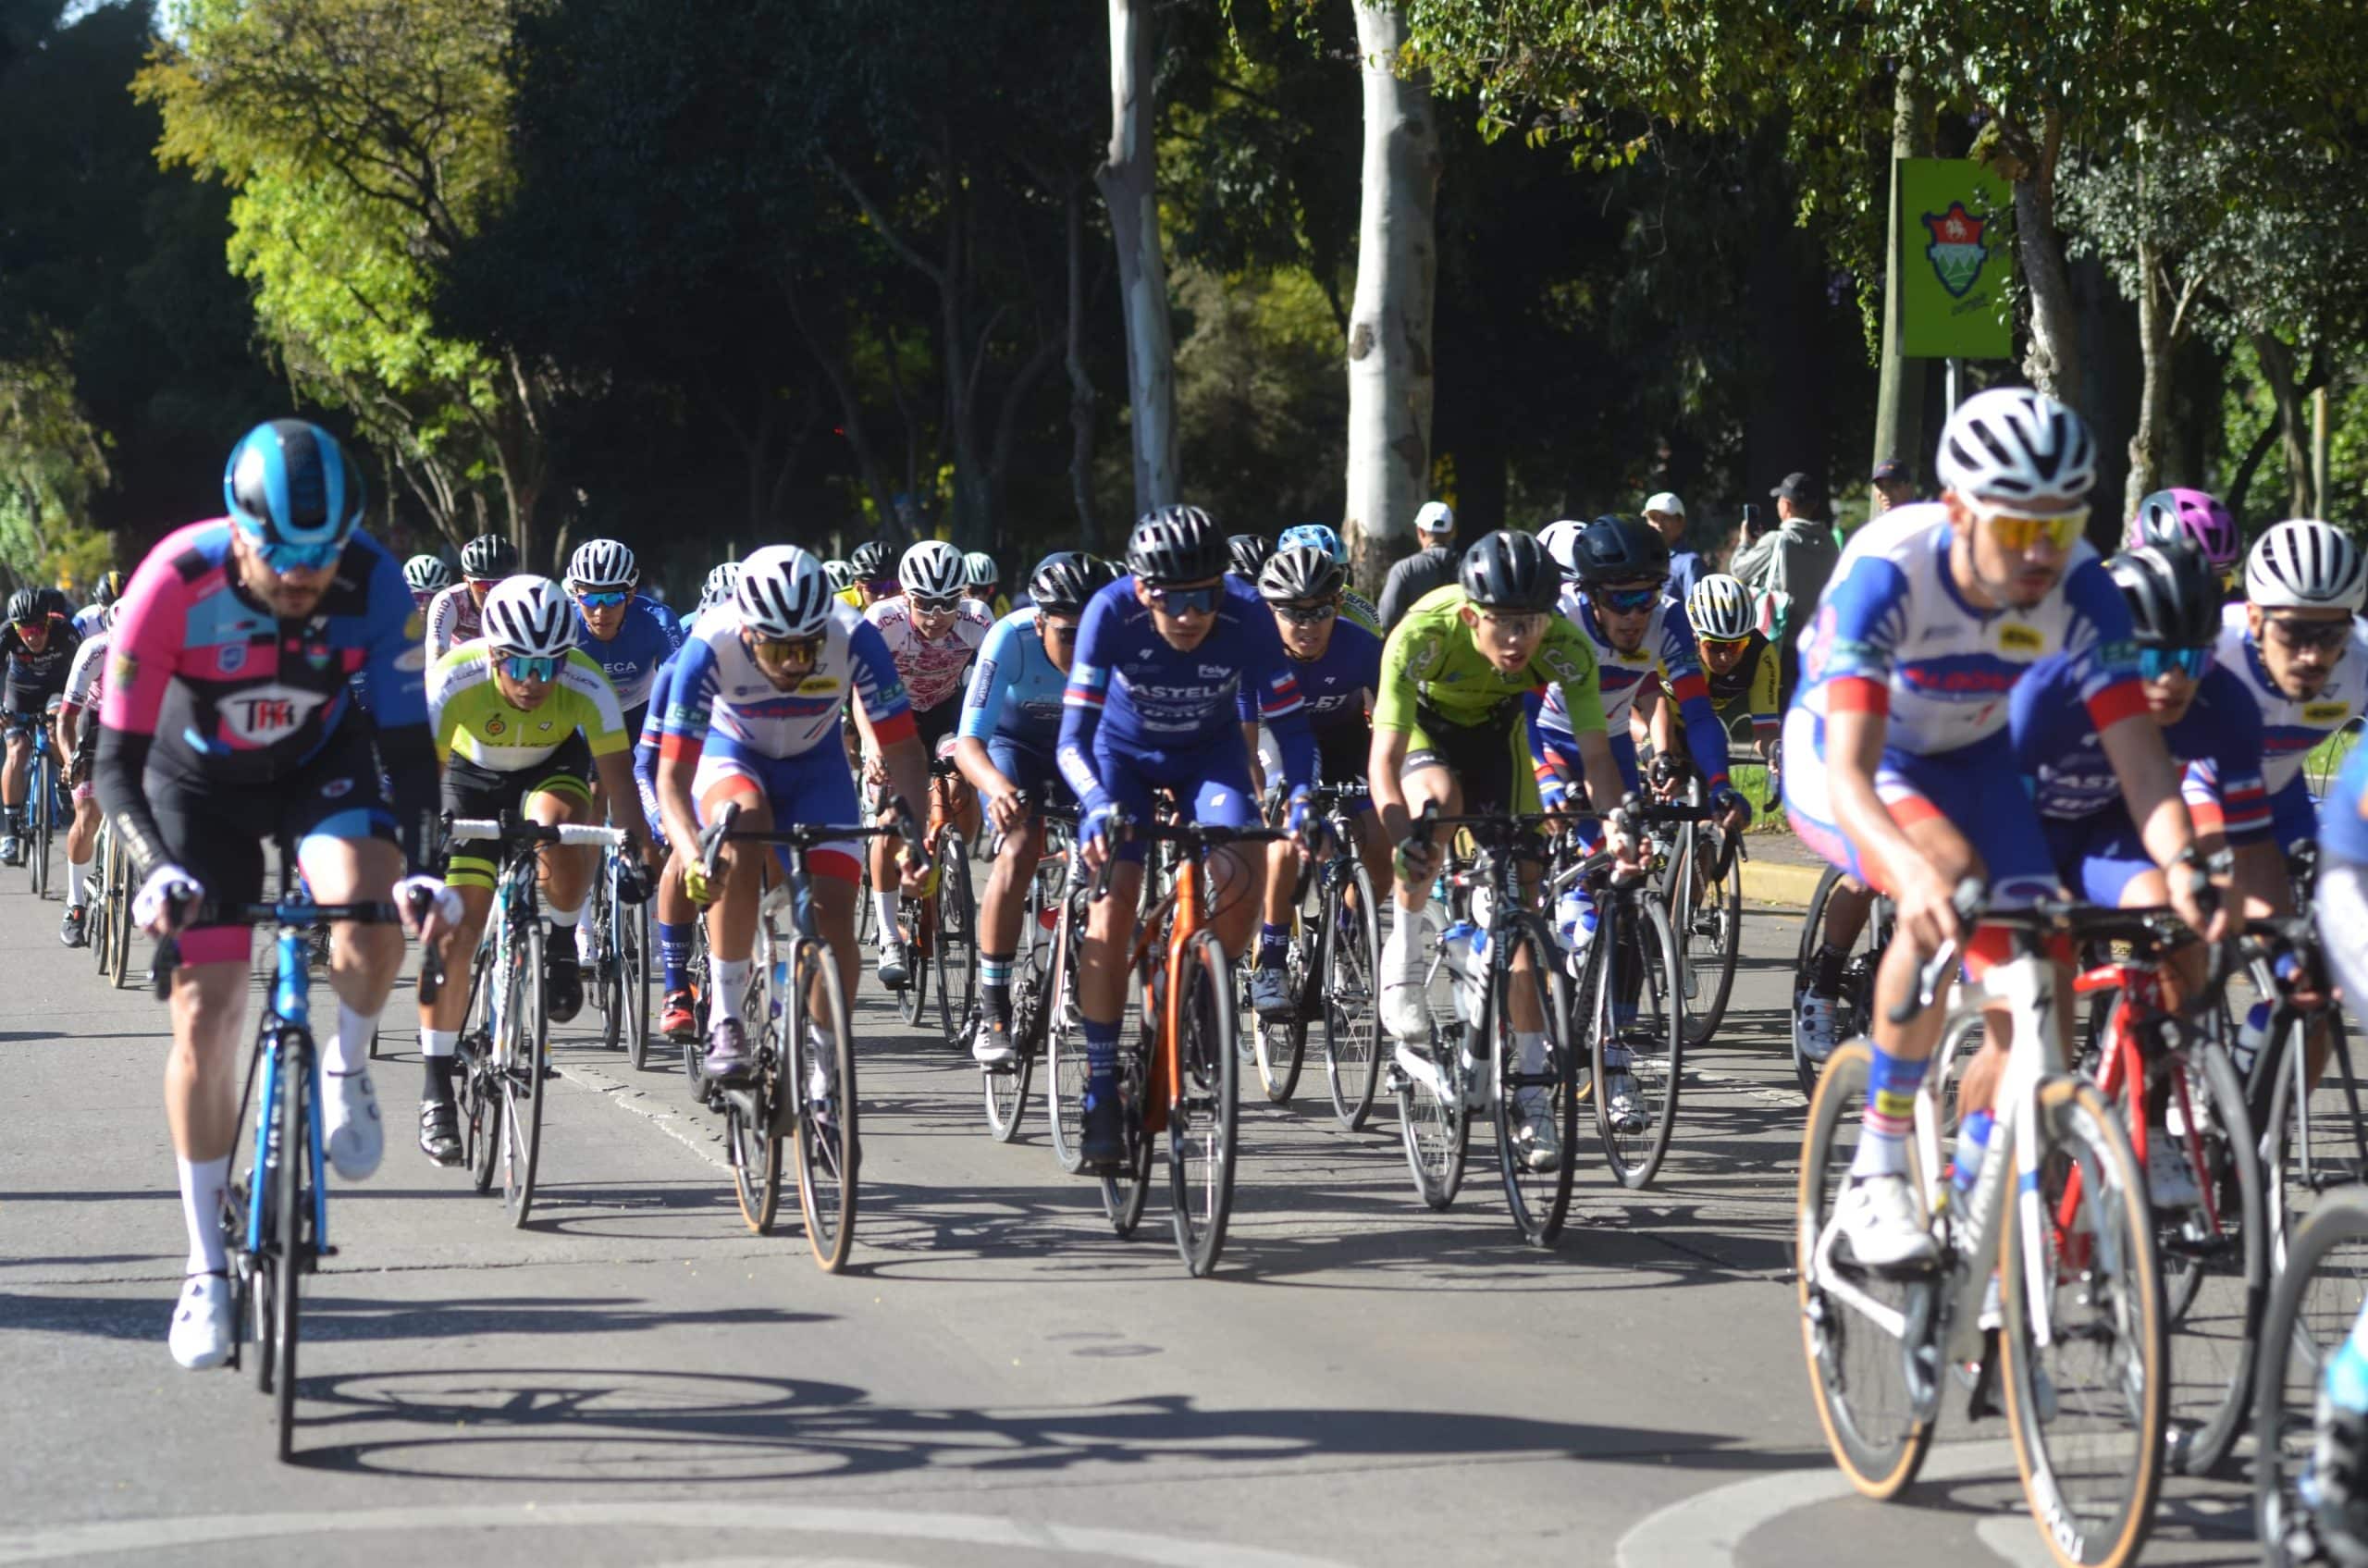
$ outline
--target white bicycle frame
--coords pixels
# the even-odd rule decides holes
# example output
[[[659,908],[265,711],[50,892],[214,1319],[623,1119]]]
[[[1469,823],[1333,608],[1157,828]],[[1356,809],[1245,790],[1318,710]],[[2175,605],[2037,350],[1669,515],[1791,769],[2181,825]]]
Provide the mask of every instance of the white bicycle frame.
[[[628,839],[624,831],[602,825],[569,823],[557,826],[559,846],[593,846],[604,849],[621,846]],[[447,831],[447,843],[500,842],[504,835],[501,822],[486,819],[454,819]],[[478,949],[500,951],[500,939],[506,934],[508,924],[507,901],[500,896],[500,884],[509,867],[499,868],[494,897]],[[497,1020],[505,1026],[509,1019]]]

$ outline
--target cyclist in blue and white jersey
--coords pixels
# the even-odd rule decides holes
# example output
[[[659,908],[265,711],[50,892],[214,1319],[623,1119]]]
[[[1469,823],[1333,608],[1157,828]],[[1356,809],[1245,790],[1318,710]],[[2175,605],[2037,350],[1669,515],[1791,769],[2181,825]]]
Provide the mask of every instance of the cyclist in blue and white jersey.
[[[682,664],[679,655],[660,666],[648,695],[645,717],[633,747],[633,769],[646,818],[660,848],[667,851],[667,861],[654,886],[652,899],[661,999],[658,1029],[661,1035],[677,1043],[690,1042],[697,1033],[696,999],[689,984],[689,966],[695,948],[697,907],[683,882],[693,852],[672,843],[666,831],[658,794],[658,765],[664,736],[664,721],[672,700],[675,675]]]
[[[708,903],[713,986],[704,1073],[720,1083],[746,1080],[755,1057],[739,1016],[746,994],[761,887],[761,854],[746,843],[722,846],[717,887],[703,874],[695,854],[700,828],[731,804],[740,807],[739,826],[761,833],[776,823],[853,824],[859,809],[842,731],[850,694],[862,701],[897,796],[913,803],[926,800],[927,766],[894,663],[879,632],[832,595],[820,561],[795,546],[768,546],[746,561],[732,605],[715,609],[680,655],[665,715],[656,779],[669,838],[685,858],[685,888],[695,902]],[[862,868],[855,840],[819,845],[808,857],[816,926],[833,947],[846,998],[856,994],[855,903]],[[914,858],[902,868],[909,892],[922,893],[927,863]],[[811,1090],[826,1102],[832,1086],[817,1082]],[[816,1061],[828,1064],[835,1047],[825,1045]]]
[[[734,599],[742,565],[736,562],[727,562],[713,567],[704,581],[700,596],[692,612],[682,620],[683,641],[687,642],[697,635],[697,628],[702,617],[719,604],[728,605]]]
[[[71,622],[78,636],[86,641],[99,635],[106,623],[106,612],[119,597],[125,583],[125,575],[120,570],[111,569],[102,574],[94,587],[92,602],[74,613]]]
[[[975,1061],[990,1068],[1011,1063],[1011,984],[1028,883],[1043,855],[1042,805],[1068,803],[1070,795],[1054,760],[1062,720],[1064,692],[1076,650],[1080,617],[1092,596],[1116,578],[1116,570],[1082,552],[1066,551],[1045,557],[1028,584],[1029,608],[1013,611],[994,623],[980,648],[962,703],[954,757],[1003,840],[981,897],[979,917],[981,1013],[971,1044]]]
[[[1861,528],[1844,551],[1801,641],[1802,686],[1785,723],[1783,796],[1800,838],[1843,870],[1894,898],[1898,930],[1878,969],[1868,1097],[1862,1133],[1836,1216],[1859,1263],[1877,1267],[1930,1260],[1933,1245],[1906,1175],[1906,1145],[1915,1098],[1942,1020],[1935,1008],[1896,1025],[1889,1014],[1912,994],[1923,959],[1959,933],[1952,895],[1966,876],[1985,878],[1992,904],[2010,905],[2054,894],[2057,883],[2038,820],[2015,763],[2008,726],[2011,690],[2031,665],[2057,652],[2079,661],[2078,690],[2156,864],[2185,863],[2170,899],[2199,930],[2207,924],[2192,828],[2158,728],[2148,716],[2128,608],[2103,563],[2080,537],[2095,476],[2095,440],[2070,408],[2026,389],[1994,389],[1967,401],[1949,418],[1938,457],[1942,500],[1893,509]],[[1969,1068],[1957,1102],[1965,1114],[1988,1108],[2010,1021],[1994,1017],[1983,1056]],[[1990,933],[1976,933],[1964,951],[1977,971],[2004,952]]]
[[[658,669],[680,649],[684,636],[672,612],[636,590],[639,574],[635,554],[619,541],[595,538],[577,548],[570,559],[566,586],[576,611],[580,632],[575,645],[602,668],[616,694],[630,735],[637,733]]]
[[[1199,507],[1170,505],[1142,516],[1128,540],[1128,574],[1098,592],[1087,606],[1067,690],[1056,760],[1083,807],[1079,843],[1089,868],[1118,858],[1110,894],[1092,905],[1079,979],[1088,1068],[1080,1153],[1087,1169],[1106,1171],[1124,1156],[1116,1055],[1145,848],[1141,839],[1112,844],[1113,818],[1149,821],[1154,787],[1173,789],[1200,823],[1249,828],[1259,821],[1236,696],[1245,685],[1259,689],[1260,712],[1282,746],[1289,827],[1301,827],[1314,766],[1314,747],[1293,668],[1254,589],[1227,575],[1227,542]],[[1212,927],[1229,957],[1241,953],[1257,915],[1256,885],[1244,856],[1230,846],[1211,857]]]

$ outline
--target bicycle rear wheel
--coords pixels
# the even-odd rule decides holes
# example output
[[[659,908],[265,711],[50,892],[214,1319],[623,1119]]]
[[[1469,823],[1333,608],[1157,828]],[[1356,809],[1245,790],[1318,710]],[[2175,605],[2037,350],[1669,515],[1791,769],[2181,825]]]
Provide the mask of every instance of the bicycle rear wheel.
[[[818,938],[797,941],[790,996],[784,998],[790,1080],[782,1091],[796,1107],[796,1142],[799,1198],[811,1251],[819,1266],[827,1272],[839,1272],[848,1256],[857,1223],[859,1160],[857,1071],[844,989],[831,948]],[[820,1040],[813,1016],[818,994],[828,1034]],[[818,1066],[826,1076],[817,1082]]]
[[[1146,1206],[1153,1156],[1153,1138],[1143,1128],[1149,1053],[1153,1046],[1147,1024],[1131,1045],[1123,1047],[1120,1054],[1120,1101],[1128,1156],[1123,1172],[1100,1176],[1099,1185],[1106,1216],[1119,1239],[1132,1239]]]
[[[2189,1162],[2201,1151],[2196,1180],[2210,1204],[2153,1211],[2158,1253],[2164,1279],[2169,1371],[2169,1463],[2178,1472],[2201,1475],[2219,1466],[2236,1444],[2251,1400],[2255,1339],[2269,1281],[2266,1204],[2262,1173],[2240,1082],[2218,1044],[2199,1041],[2183,1053],[2179,1068],[2188,1107],[2172,1127],[2149,1129],[2149,1138],[2169,1138]],[[2191,1115],[2196,1142],[2191,1147],[2181,1130]]]
[[[1326,900],[1324,889],[1328,878],[1310,875],[1292,920],[1293,930],[1286,956],[1285,974],[1290,1010],[1283,1019],[1269,1020],[1251,1014],[1254,1058],[1264,1094],[1271,1104],[1287,1105],[1294,1095],[1302,1069],[1310,1024],[1322,1007],[1321,983],[1327,934],[1322,921]]]
[[[1414,1073],[1394,1060],[1390,1068],[1405,1154],[1420,1197],[1433,1210],[1449,1206],[1461,1188],[1468,1147],[1471,1117],[1460,1088],[1459,1057],[1469,1037],[1457,1011],[1455,965],[1443,949],[1435,950],[1426,980],[1426,1005],[1431,1017],[1430,1071]]]
[[[1078,995],[1078,966],[1081,957],[1084,920],[1083,902],[1080,895],[1067,901],[1055,935],[1044,1023],[1050,1075],[1047,1087],[1047,1123],[1053,1153],[1066,1173],[1075,1175],[1081,1166],[1082,1101],[1089,1075]]]
[[[1999,1268],[2006,1414],[2027,1499],[2048,1548],[2059,1563],[2120,1568],[2136,1561],[2147,1537],[2164,1463],[2167,1380],[2159,1275],[2144,1181],[2118,1121],[2092,1084],[2056,1078],[2040,1086],[2037,1127],[2017,1135],[2042,1139],[2038,1166],[2041,1232],[2032,1238],[2013,1212],[2004,1216]],[[2025,1249],[2035,1240],[2048,1250],[2038,1265],[2048,1302],[2050,1344],[2032,1344]],[[2010,1144],[1990,1157],[2019,1157]]]
[[[650,1056],[654,935],[649,900],[626,907],[619,928],[619,964],[623,976],[622,987],[626,1013],[626,1045],[630,1064],[635,1071],[646,1070]]]
[[[2327,1360],[2341,1347],[2368,1300],[2368,1188],[2326,1193],[2311,1216],[2290,1238],[2287,1261],[2263,1315],[2253,1401],[2255,1515],[2264,1562],[2272,1568],[2296,1568],[2325,1562],[2309,1505],[2300,1497],[2312,1463],[2316,1403],[2323,1387]]]
[[[2272,1271],[2281,1266],[2282,1239],[2292,1235],[2328,1193],[2368,1180],[2368,1083],[2362,1080],[2338,1009],[2329,1009],[2326,1016],[2329,1045],[2315,1085],[2303,1092],[2308,1064],[2307,1030],[2300,1020],[2283,1031],[2268,1126],[2274,1132],[2275,1173],[2266,1190],[2273,1228]]]
[[[989,1131],[995,1142],[1009,1142],[1017,1135],[1028,1101],[1036,1055],[1044,1039],[1052,946],[1038,920],[1045,892],[1041,880],[1033,880],[1023,899],[1019,947],[1013,959],[1010,1039],[1015,1057],[1006,1068],[981,1068],[982,1095]]]
[[[457,1046],[459,1109],[466,1165],[476,1192],[488,1192],[499,1169],[505,1106],[493,1044],[499,1006],[496,994],[506,983],[493,955],[499,948],[488,943],[480,945],[472,974],[473,991]]]
[[[1673,929],[1681,947],[1686,1044],[1699,1047],[1715,1036],[1723,1019],[1737,966],[1742,918],[1741,848],[1724,830],[1713,823],[1689,824],[1693,847],[1679,870],[1685,873],[1679,890],[1684,896],[1671,898]]]
[[[110,945],[107,972],[111,987],[120,990],[126,982],[131,942],[130,859],[119,839],[110,833],[111,847],[107,883],[107,915],[114,936]]]
[[[1239,1059],[1235,1033],[1238,1015],[1230,966],[1212,932],[1202,931],[1187,945],[1178,979],[1177,1061],[1181,1078],[1167,1118],[1172,1210],[1178,1247],[1193,1277],[1204,1277],[1214,1270],[1223,1247],[1233,1195],[1238,1136]]]
[[[45,753],[36,750],[28,767],[26,852],[32,895],[44,898],[49,889],[49,855],[52,827],[52,808],[48,761]]]
[[[1377,908],[1369,877],[1361,862],[1353,867],[1347,883],[1336,878],[1326,883],[1322,917],[1325,926],[1321,982],[1324,1015],[1324,1056],[1326,1085],[1336,1118],[1350,1131],[1361,1129],[1369,1115],[1380,1077],[1380,1033],[1376,1010],[1378,955]]]
[[[275,1208],[272,1244],[277,1253],[271,1296],[272,1346],[267,1361],[277,1408],[278,1458],[285,1463],[291,1458],[294,1445],[297,1350],[300,1328],[299,1282],[304,1261],[304,1241],[309,1220],[305,1177],[310,1166],[308,1091],[310,1077],[303,1050],[291,1042],[281,1046],[278,1099],[277,1164],[271,1175]]]
[[[914,901],[899,905],[897,926],[902,936],[906,960],[906,982],[894,991],[899,1016],[906,1025],[918,1027],[922,1017],[931,959],[931,935],[926,907]]]
[[[1683,1011],[1675,997],[1678,957],[1667,915],[1657,897],[1643,893],[1615,909],[1607,907],[1594,943],[1600,951],[1590,965],[1599,972],[1587,1009],[1596,1125],[1613,1176],[1626,1188],[1640,1189],[1650,1183],[1666,1155],[1677,1109],[1684,1045]],[[1622,1063],[1634,1084],[1626,1118],[1615,1114],[1612,1076]]]
[[[1560,950],[1548,932],[1524,918],[1510,940],[1511,967],[1500,972],[1504,986],[1488,999],[1486,1018],[1496,1083],[1494,1116],[1499,1166],[1511,1214],[1524,1241],[1533,1246],[1550,1247],[1563,1228],[1573,1180],[1578,1128],[1572,1051],[1570,1044],[1568,1004],[1559,963]],[[1517,1130],[1542,1099],[1544,1117],[1557,1140],[1554,1163],[1540,1170],[1528,1163]],[[1544,1035],[1543,1063],[1523,1068],[1513,1022],[1518,1000],[1540,1019]]]
[[[513,1227],[524,1227],[531,1209],[539,1157],[548,1030],[544,984],[545,935],[539,920],[528,920],[512,947],[508,976],[509,1000],[496,1055],[502,1102],[502,1175],[505,1209]]]
[[[770,1111],[785,1089],[784,1065],[788,1058],[787,1031],[800,1014],[788,999],[771,994],[775,946],[771,933],[760,921],[751,954],[751,981],[744,1007],[744,1019],[758,1044],[758,1088],[753,1098],[745,1092],[728,1091],[723,1094],[727,1151],[737,1202],[745,1222],[756,1234],[768,1234],[777,1215],[783,1163],[782,1145]]]
[[[968,848],[957,831],[950,825],[942,830],[933,850],[939,872],[931,963],[935,976],[939,1020],[948,1045],[961,1047],[977,994],[977,945],[973,934],[975,920]]]

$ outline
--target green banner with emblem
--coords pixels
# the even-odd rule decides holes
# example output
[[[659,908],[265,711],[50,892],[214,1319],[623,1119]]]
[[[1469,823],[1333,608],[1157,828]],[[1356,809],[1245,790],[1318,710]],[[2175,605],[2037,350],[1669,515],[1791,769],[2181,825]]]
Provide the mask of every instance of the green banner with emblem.
[[[2008,182],[1973,160],[1917,158],[1899,160],[1900,253],[1894,275],[1902,284],[1902,353],[1910,358],[2012,359],[2012,310],[2007,290],[2014,265],[2011,238],[2011,191]]]

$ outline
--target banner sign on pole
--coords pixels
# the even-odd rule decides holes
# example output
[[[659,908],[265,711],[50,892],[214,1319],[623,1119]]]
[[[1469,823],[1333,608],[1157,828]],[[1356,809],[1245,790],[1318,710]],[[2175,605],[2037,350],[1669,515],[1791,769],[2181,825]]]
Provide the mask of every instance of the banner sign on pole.
[[[2012,314],[2007,287],[2014,268],[2010,229],[2011,191],[2007,181],[1973,160],[1913,158],[1900,160],[1900,254],[1895,274],[1903,285],[1902,352],[1908,358],[2012,359]]]

